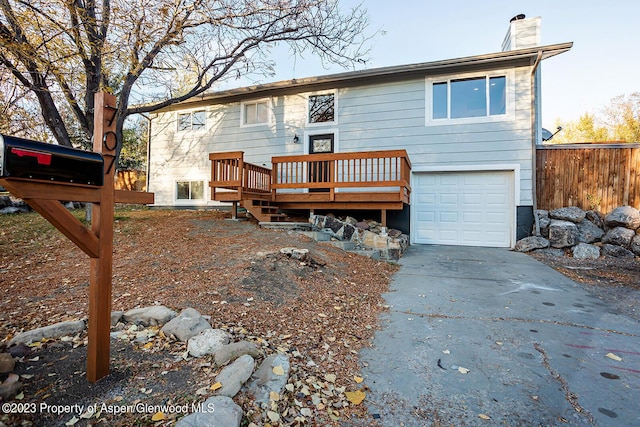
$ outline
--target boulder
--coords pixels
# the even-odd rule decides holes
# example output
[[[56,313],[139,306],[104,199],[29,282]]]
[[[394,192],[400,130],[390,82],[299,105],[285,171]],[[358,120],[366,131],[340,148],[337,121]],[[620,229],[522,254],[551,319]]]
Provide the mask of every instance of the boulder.
[[[596,225],[598,227],[602,229],[605,227],[602,214],[599,212],[594,210],[590,210],[585,212],[586,214],[586,219],[590,221]]]
[[[578,243],[578,229],[575,223],[568,221],[553,219],[551,222],[549,228],[549,239],[551,247],[560,248],[573,246]]]
[[[613,245],[609,244],[604,244],[602,248],[602,255],[607,256],[619,258],[631,258],[635,257],[634,253],[620,246]]]
[[[631,251],[636,255],[640,256],[640,234],[638,234],[633,237],[630,246]]]
[[[352,225],[356,225],[358,221],[354,218],[349,216],[347,216],[344,221],[347,224]]]
[[[138,308],[126,311],[123,315],[125,322],[139,324],[146,326],[152,326],[163,325],[172,319],[176,317],[176,312],[162,305],[154,306]]]
[[[610,228],[617,227],[622,227],[635,230],[640,226],[640,211],[630,206],[622,206],[616,208],[605,217],[605,225]]]
[[[586,215],[585,211],[577,207],[574,206],[570,207],[565,207],[553,210],[549,212],[550,219],[553,219],[565,221],[569,221],[575,223],[579,223],[585,219]]]
[[[600,257],[600,249],[598,246],[592,245],[585,243],[580,243],[572,249],[574,259],[596,259]]]
[[[515,250],[521,252],[529,252],[533,250],[545,248],[549,247],[550,243],[546,238],[537,236],[530,236],[532,237],[527,237],[518,241],[515,246]]]
[[[196,310],[192,308],[185,308],[178,316],[173,318],[162,327],[162,332],[168,335],[174,335],[179,341],[187,342],[189,339],[207,329],[212,329],[212,328],[208,321]]]
[[[193,413],[180,419],[175,425],[175,427],[202,427],[206,426],[221,427],[239,427],[243,416],[242,408],[234,402],[231,398],[224,396],[214,396],[209,398],[199,406],[199,411]]]
[[[237,342],[228,344],[223,346],[219,350],[215,352],[215,364],[218,366],[223,366],[243,355],[247,354],[253,357],[257,357],[259,355],[259,351],[255,344],[244,340]]]
[[[587,243],[591,243],[596,242],[600,240],[604,234],[604,231],[593,222],[585,218],[584,220],[577,224],[579,234],[578,239],[579,242]]]
[[[270,396],[270,392],[281,394],[288,381],[290,368],[290,363],[289,358],[286,354],[279,353],[268,356],[252,376],[252,380],[248,386],[249,392],[253,394],[257,403],[267,405],[269,404]]]
[[[229,335],[226,331],[219,329],[205,329],[197,335],[191,337],[188,341],[187,349],[190,355],[194,357],[203,357],[203,356],[216,353],[220,349],[229,342]]]
[[[545,210],[536,210],[536,215],[538,219],[538,224],[540,231],[540,235],[544,237],[548,238],[549,234],[549,227],[550,223],[549,212]],[[536,233],[535,227],[535,223],[533,232]]]
[[[17,394],[22,390],[23,384],[18,381],[13,382],[7,382],[0,384],[0,400],[3,402],[9,401],[14,399]]]
[[[217,390],[217,394],[222,396],[233,397],[239,392],[245,382],[251,377],[255,364],[254,358],[249,355],[243,355],[227,366],[216,376],[215,381],[221,383],[222,387]]]
[[[621,227],[620,226],[612,229],[607,232],[602,238],[602,242],[620,246],[627,247],[631,244],[631,241],[635,235],[634,231],[627,228]]]
[[[13,206],[13,202],[11,200],[9,196],[0,196],[0,208],[11,207]]]
[[[81,332],[85,329],[86,325],[85,320],[80,320],[76,321],[66,321],[24,332],[17,335],[9,341],[8,346],[21,343],[29,344],[30,343],[42,340],[44,338],[56,338],[69,335],[74,335]]]
[[[15,361],[10,353],[0,353],[0,374],[3,374],[12,372],[15,366]]]
[[[369,226],[368,222],[364,221],[361,221],[355,224],[355,225],[358,229],[365,230],[369,230],[370,226]]]
[[[117,325],[120,321],[122,318],[124,314],[124,311],[112,311],[111,314],[111,322],[110,320],[111,327],[113,327]]]

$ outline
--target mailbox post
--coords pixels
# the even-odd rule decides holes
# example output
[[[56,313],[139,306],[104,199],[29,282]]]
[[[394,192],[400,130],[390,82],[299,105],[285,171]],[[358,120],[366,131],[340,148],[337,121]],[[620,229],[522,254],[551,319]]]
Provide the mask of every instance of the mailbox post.
[[[21,198],[65,235],[90,257],[89,319],[88,324],[87,379],[92,383],[109,374],[110,344],[110,319],[112,299],[112,271],[114,206],[116,202],[125,203],[152,204],[154,200],[153,193],[114,190],[114,179],[117,144],[115,130],[116,97],[103,92],[95,94],[94,139],[94,154],[72,149],[14,138],[0,139],[0,184],[17,197]],[[69,200],[92,203],[92,222],[90,230],[61,205],[60,200]],[[59,167],[51,167],[57,158],[65,158],[62,162],[58,160]],[[97,166],[101,180],[95,178]]]

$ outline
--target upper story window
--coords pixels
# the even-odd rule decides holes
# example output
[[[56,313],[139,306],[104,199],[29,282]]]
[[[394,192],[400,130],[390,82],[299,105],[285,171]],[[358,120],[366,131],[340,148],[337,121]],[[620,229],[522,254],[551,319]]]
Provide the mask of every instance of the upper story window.
[[[178,114],[178,131],[188,131],[190,130],[194,131],[204,129],[205,125],[206,117],[205,111],[193,111],[195,112],[183,113]]]
[[[270,119],[270,103],[269,99],[261,99],[263,100],[250,101],[241,103],[241,125],[244,126],[256,125],[269,123]]]
[[[469,122],[500,121],[510,119],[513,115],[514,104],[513,81],[512,72],[507,73],[485,75],[465,76],[447,79],[439,78],[427,79],[427,114],[426,121],[428,125],[465,123]]]
[[[309,95],[308,99],[308,124],[328,123],[336,121],[335,120],[336,100],[335,93],[326,93],[322,94]]]

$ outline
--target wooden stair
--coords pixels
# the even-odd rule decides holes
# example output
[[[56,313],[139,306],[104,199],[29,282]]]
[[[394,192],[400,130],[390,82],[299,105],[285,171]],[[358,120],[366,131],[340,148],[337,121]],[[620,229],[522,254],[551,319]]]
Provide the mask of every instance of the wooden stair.
[[[268,200],[254,199],[245,199],[239,203],[243,207],[260,222],[286,222],[286,215],[279,212],[279,207],[271,204]]]

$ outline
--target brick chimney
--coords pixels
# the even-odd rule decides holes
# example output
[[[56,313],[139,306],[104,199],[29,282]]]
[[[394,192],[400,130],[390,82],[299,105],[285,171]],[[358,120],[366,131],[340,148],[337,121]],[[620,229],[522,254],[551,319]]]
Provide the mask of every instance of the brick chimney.
[[[526,18],[524,14],[520,14],[511,19],[509,28],[502,44],[502,51],[506,51],[533,47],[541,45],[541,37],[540,33],[541,25],[541,17]]]

